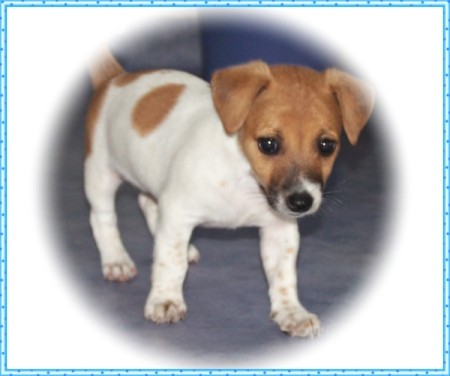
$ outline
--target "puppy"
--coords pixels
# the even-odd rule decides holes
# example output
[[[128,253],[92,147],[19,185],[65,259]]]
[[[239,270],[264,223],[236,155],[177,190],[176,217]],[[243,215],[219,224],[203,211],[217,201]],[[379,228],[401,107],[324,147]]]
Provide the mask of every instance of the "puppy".
[[[182,289],[189,262],[198,260],[200,254],[190,242],[191,232],[198,225],[233,228],[244,226],[257,226],[260,230],[260,251],[269,289],[271,317],[283,331],[293,336],[312,337],[320,332],[320,320],[301,305],[297,292],[296,263],[300,240],[297,219],[317,211],[322,201],[323,190],[339,150],[341,131],[345,132],[351,144],[355,144],[372,111],[374,101],[372,90],[361,81],[336,69],[319,72],[303,67],[281,65],[269,66],[260,60],[216,71],[210,84],[187,73],[170,70],[127,73],[110,54],[106,53],[90,72],[95,91],[87,115],[85,174],[85,191],[91,207],[90,222],[100,254],[104,278],[111,281],[128,281],[136,275],[136,268],[120,238],[114,204],[115,191],[124,180],[131,183],[142,192],[138,199],[154,241],[151,287],[144,309],[145,318],[158,323],[173,323],[185,318],[186,310]]]

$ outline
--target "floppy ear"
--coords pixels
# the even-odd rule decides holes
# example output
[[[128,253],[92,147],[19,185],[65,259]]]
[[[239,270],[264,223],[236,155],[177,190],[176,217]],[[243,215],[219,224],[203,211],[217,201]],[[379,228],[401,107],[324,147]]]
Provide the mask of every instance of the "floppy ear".
[[[216,109],[221,119],[226,132],[232,134],[238,131],[243,125],[253,102],[260,93],[267,87],[270,82],[272,77],[268,65],[261,61],[254,61],[246,64],[224,69],[217,72],[212,76],[211,84],[213,101]]]
[[[340,108],[343,121],[343,126],[349,140],[352,145],[356,144],[360,133],[368,120],[372,112],[374,104],[374,93],[371,87],[360,80],[335,68],[331,68],[326,71],[326,77],[327,83],[332,92],[336,97]]]

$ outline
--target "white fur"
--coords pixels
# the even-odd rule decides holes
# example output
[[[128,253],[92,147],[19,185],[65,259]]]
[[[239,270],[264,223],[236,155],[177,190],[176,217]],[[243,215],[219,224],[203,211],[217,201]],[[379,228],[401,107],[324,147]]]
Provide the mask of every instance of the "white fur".
[[[260,228],[262,259],[268,282],[272,316],[282,330],[292,335],[311,336],[318,334],[320,325],[316,316],[309,313],[301,306],[297,295],[296,262],[299,245],[299,234],[296,220],[282,216],[271,208],[253,176],[248,162],[241,151],[237,137],[227,135],[214,108],[209,85],[200,79],[185,73],[170,71],[162,71],[145,75],[123,87],[110,85],[96,125],[91,152],[85,160],[85,188],[91,207],[91,224],[100,253],[105,277],[111,280],[128,280],[136,274],[136,269],[120,238],[114,206],[114,195],[121,182],[126,180],[140,189],[139,203],[146,217],[149,228],[155,238],[151,290],[145,306],[145,317],[158,323],[175,322],[185,317],[186,311],[182,288],[189,261],[197,261],[200,253],[189,243],[192,231],[198,225],[223,227],[256,226]],[[172,111],[156,129],[143,137],[133,129],[131,117],[133,109],[139,99],[154,88],[169,83],[182,84],[186,86]]]

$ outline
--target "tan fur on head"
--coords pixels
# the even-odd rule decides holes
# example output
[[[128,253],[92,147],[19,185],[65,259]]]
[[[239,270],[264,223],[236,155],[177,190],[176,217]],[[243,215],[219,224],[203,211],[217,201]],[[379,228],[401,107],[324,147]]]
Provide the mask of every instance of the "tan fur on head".
[[[212,81],[212,93],[216,109],[228,134],[239,132],[239,138],[243,151],[250,163],[257,179],[266,192],[273,192],[295,184],[303,177],[325,184],[331,172],[339,147],[339,138],[343,128],[352,144],[356,144],[360,133],[372,112],[374,100],[372,90],[360,80],[336,69],[319,72],[308,68],[284,65],[270,66],[260,61],[256,61],[215,72]],[[264,155],[258,148],[258,138],[271,137],[279,140],[280,152],[275,156]],[[321,139],[327,139],[336,142],[336,150],[332,155],[323,157],[320,153],[318,146]]]
[[[371,87],[365,83],[353,77],[346,73],[340,71],[337,69],[333,68],[326,71],[326,78],[332,92],[338,100],[342,116],[343,124],[346,133],[349,140],[352,145],[356,144],[361,131],[371,115],[374,105],[374,93]]]
[[[271,67],[272,80],[270,85],[257,97],[248,112],[244,127],[240,131],[239,135],[243,151],[250,162],[259,182],[268,192],[295,184],[300,175],[325,183],[331,171],[337,152],[326,158],[321,157],[317,146],[320,139],[324,137],[338,141],[342,128],[339,107],[336,101],[327,88],[323,74],[308,68],[280,65]],[[281,144],[280,153],[275,156],[267,156],[262,154],[258,147],[258,139],[262,137],[273,137],[279,139]]]
[[[211,81],[212,93],[214,104],[219,115],[228,134],[232,134],[238,131],[243,125],[252,104],[255,99],[262,90],[268,86],[271,80],[271,74],[268,65],[261,61],[254,61],[249,63],[221,70],[214,74]]]

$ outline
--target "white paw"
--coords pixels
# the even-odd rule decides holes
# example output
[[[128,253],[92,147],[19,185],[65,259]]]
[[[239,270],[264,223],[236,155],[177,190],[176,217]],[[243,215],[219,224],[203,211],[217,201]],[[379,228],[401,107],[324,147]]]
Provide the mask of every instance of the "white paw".
[[[169,323],[174,323],[184,319],[187,311],[186,306],[184,302],[179,300],[174,300],[168,299],[159,301],[154,299],[149,299],[145,307],[144,315],[147,320],[151,320],[158,324]]]
[[[189,263],[193,264],[194,263],[198,263],[200,259],[200,253],[196,247],[194,245],[190,244],[188,250],[188,259]]]
[[[102,264],[102,269],[104,278],[109,281],[126,282],[132,279],[137,275],[137,271],[136,267],[133,262],[129,257],[125,257],[120,260],[104,262]]]
[[[297,307],[287,309],[273,312],[271,317],[279,326],[282,331],[292,336],[313,338],[319,335],[321,326],[320,322],[316,315],[312,314],[301,308]]]

